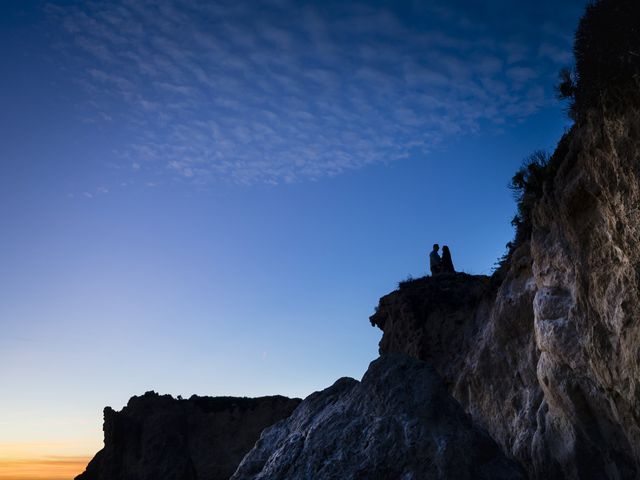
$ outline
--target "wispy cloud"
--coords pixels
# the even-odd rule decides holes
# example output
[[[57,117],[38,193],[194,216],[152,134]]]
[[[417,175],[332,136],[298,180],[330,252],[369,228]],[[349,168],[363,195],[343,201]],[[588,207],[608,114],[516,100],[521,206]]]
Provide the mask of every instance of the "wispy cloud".
[[[389,8],[372,8],[360,3],[336,4],[331,9],[287,0],[258,2],[226,1],[203,2],[124,0],[113,2],[85,2],[78,6],[48,6],[48,11],[60,26],[79,81],[92,96],[97,121],[109,123],[127,131],[131,140],[121,160],[135,175],[149,174],[201,184],[221,179],[244,184],[293,182],[336,175],[374,163],[394,161],[415,154],[423,155],[448,137],[478,131],[484,123],[497,125],[531,115],[551,98],[549,83],[559,65],[570,60],[570,46],[550,24],[530,38],[523,29],[534,27],[514,24],[513,30],[492,35],[492,26],[435,3],[419,13],[430,21],[418,26]]]

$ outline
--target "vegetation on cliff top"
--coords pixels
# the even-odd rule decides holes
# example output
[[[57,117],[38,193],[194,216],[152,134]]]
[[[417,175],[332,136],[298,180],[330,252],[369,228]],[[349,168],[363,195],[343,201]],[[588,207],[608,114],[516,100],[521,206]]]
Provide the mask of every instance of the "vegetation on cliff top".
[[[557,88],[558,98],[570,100],[568,111],[570,117],[575,120],[583,118],[590,110],[599,109],[612,113],[621,111],[628,106],[629,102],[637,102],[640,97],[640,3],[635,0],[602,0],[588,5],[576,32],[574,46],[575,66],[562,69],[560,73],[560,82]]]
[[[576,31],[574,46],[575,66],[560,70],[560,81],[557,87],[558,99],[569,100],[568,115],[578,123],[591,112],[612,115],[625,111],[631,105],[640,105],[640,2],[636,0],[599,0],[588,5]],[[525,160],[522,166],[513,176],[509,186],[513,192],[518,210],[511,224],[515,227],[514,239],[507,244],[507,251],[497,264],[496,276],[503,274],[513,251],[529,239],[532,232],[532,214],[534,207],[546,190],[553,187],[553,180],[566,154],[571,131],[562,136],[554,153],[550,157],[545,151],[536,151]]]

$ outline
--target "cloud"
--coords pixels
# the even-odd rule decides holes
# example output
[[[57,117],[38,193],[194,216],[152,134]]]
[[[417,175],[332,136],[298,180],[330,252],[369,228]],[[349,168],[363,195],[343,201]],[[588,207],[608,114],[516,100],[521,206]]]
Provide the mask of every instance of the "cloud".
[[[538,75],[533,68],[525,67],[512,67],[514,68],[509,68],[506,72],[507,77],[516,83],[525,83],[536,78]]]
[[[572,58],[572,54],[570,46],[565,45],[561,46],[554,44],[545,42],[540,45],[538,52],[540,57],[547,58],[560,65],[566,66],[570,63]]]
[[[59,26],[80,85],[90,94],[97,122],[109,120],[131,141],[121,154],[123,165],[138,175],[153,175],[146,184],[179,181],[204,184],[222,180],[245,184],[294,182],[331,176],[377,163],[398,160],[411,155],[424,155],[451,136],[477,132],[485,122],[497,125],[531,115],[552,98],[551,88],[541,89],[539,79],[548,77],[569,57],[565,47],[559,45],[557,30],[548,27],[532,40],[526,34],[527,24],[513,25],[513,32],[499,33],[505,38],[493,38],[491,25],[473,21],[472,11],[455,16],[442,1],[434,3],[420,28],[391,8],[372,8],[360,3],[341,3],[328,8],[287,0],[254,2],[143,0],[121,0],[107,3],[90,1],[74,5],[49,7],[49,13]]]

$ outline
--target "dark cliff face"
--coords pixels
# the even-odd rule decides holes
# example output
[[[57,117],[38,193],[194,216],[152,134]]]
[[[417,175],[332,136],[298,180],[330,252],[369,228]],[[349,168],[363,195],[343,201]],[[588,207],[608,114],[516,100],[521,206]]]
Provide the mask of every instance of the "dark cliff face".
[[[192,397],[187,400],[177,400],[168,395],[161,396],[151,392],[139,397],[132,397],[126,406],[119,413],[108,407],[104,410],[104,447],[89,464],[85,472],[75,479],[84,480],[227,480],[235,470],[243,456],[250,450],[263,429],[290,415],[301,401],[280,396],[256,398],[212,397]]]
[[[410,281],[401,282],[399,290],[381,298],[375,314],[370,319],[372,325],[377,326],[385,332],[380,342],[380,353],[404,353],[429,362],[436,367],[446,384],[450,384],[459,372],[463,358],[451,353],[468,350],[468,342],[476,337],[478,326],[486,315],[495,289],[489,277],[458,274],[442,274],[435,277],[426,277]]]
[[[520,465],[507,459],[486,432],[473,425],[458,403],[449,395],[440,378],[429,364],[404,355],[386,355],[371,363],[361,382],[348,378],[339,379],[333,386],[308,396],[289,418],[264,431],[256,445],[241,463],[231,480],[402,479],[442,479],[513,480],[526,478]]]

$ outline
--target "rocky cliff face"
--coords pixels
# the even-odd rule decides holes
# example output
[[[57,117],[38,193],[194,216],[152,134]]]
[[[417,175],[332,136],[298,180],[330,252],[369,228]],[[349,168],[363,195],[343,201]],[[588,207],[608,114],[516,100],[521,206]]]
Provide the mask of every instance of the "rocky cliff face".
[[[640,115],[633,109],[623,114],[610,115],[602,110],[585,116],[559,144],[560,165],[532,211],[532,236],[512,253],[505,278],[497,289],[483,277],[453,276],[416,280],[383,298],[371,321],[384,331],[379,353],[401,352],[430,361],[444,378],[450,391],[480,425],[487,429],[506,451],[525,465],[533,478],[632,479],[640,475]]]
[[[533,305],[535,338],[540,357],[536,367],[538,381],[544,393],[544,436],[537,442],[542,448],[552,436],[571,446],[564,456],[548,452],[560,464],[567,458],[576,458],[575,473],[583,466],[602,473],[601,478],[633,478],[639,475],[640,445],[640,283],[640,115],[633,110],[622,116],[592,116],[575,130],[567,146],[566,157],[551,187],[539,203],[534,213],[534,231],[532,237],[533,274],[536,284],[536,293]]]
[[[482,430],[473,425],[458,403],[451,398],[439,377],[429,364],[403,355],[386,355],[371,363],[361,382],[348,378],[339,379],[333,386],[308,396],[290,417],[264,431],[253,450],[245,457],[232,479],[236,480],[391,479],[521,479],[525,478],[521,467],[504,456],[494,441]]]
[[[549,163],[520,171],[517,184],[525,189],[519,205],[517,248],[512,250],[504,268],[489,282],[485,292],[471,286],[486,283],[486,278],[440,277],[412,282],[383,298],[371,322],[384,331],[379,353],[401,352],[432,362],[451,392],[478,424],[486,428],[506,452],[523,464],[532,479],[640,479],[640,27],[640,3],[635,0],[600,0],[589,5],[576,34],[576,76],[566,76],[561,91],[572,100],[570,111],[576,123],[561,140]]]
[[[168,395],[161,396],[149,391],[144,396],[131,398],[126,407],[119,412],[107,407],[104,411],[104,447],[89,464],[85,472],[75,479],[82,480],[227,480],[233,473],[242,458],[252,447],[263,429],[290,415],[301,400],[278,396],[257,398],[211,397],[192,397],[187,400],[175,399]]]

